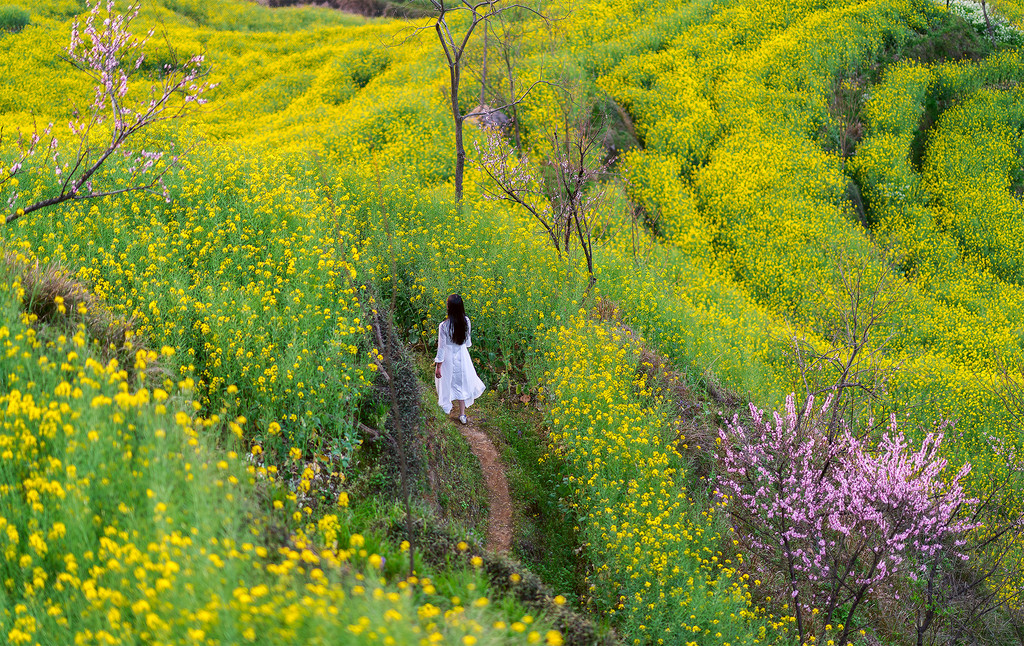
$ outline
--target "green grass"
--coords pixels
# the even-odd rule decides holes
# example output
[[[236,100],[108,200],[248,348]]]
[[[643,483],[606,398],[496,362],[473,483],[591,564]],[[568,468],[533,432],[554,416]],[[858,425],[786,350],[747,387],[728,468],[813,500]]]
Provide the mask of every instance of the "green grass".
[[[417,353],[416,357],[418,374],[423,385],[422,409],[423,431],[425,435],[425,458],[427,462],[428,474],[421,493],[431,505],[436,513],[447,522],[483,542],[486,535],[489,505],[479,463],[458,428],[438,406],[433,381],[431,357]]]
[[[30,23],[30,14],[28,10],[17,6],[7,5],[0,5],[0,31],[9,32],[16,32],[20,31]]]
[[[479,427],[487,432],[501,455],[513,500],[515,529],[513,551],[516,558],[528,563],[544,582],[568,597],[578,599],[582,578],[583,565],[576,553],[578,543],[572,526],[566,522],[567,511],[560,498],[569,493],[563,484],[564,475],[560,462],[551,460],[541,463],[540,458],[545,454],[546,433],[542,416],[533,403],[524,403],[516,397],[506,397],[490,389],[474,406],[471,412]]]

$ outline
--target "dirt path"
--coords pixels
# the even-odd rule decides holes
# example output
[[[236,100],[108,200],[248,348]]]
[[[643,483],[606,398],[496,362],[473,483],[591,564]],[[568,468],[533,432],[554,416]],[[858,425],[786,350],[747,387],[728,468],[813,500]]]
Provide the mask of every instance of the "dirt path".
[[[510,551],[513,537],[512,506],[504,466],[501,462],[494,445],[486,434],[472,421],[466,426],[456,423],[480,463],[489,500],[489,512],[487,536],[487,548],[492,551],[506,553]]]

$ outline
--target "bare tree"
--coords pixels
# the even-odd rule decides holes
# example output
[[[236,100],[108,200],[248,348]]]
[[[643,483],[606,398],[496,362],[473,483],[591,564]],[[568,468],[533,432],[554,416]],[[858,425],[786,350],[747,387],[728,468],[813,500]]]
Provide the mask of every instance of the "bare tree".
[[[986,25],[986,30],[990,39],[995,40],[995,35],[994,30],[989,14],[987,4],[987,0],[981,0],[981,4],[984,18]]]
[[[537,10],[520,3],[516,3],[505,0],[481,0],[474,2],[467,0],[430,0],[435,15],[431,18],[433,26],[443,50],[449,71],[449,100],[455,132],[455,142],[456,160],[454,181],[457,200],[461,202],[463,195],[464,175],[466,154],[463,139],[463,126],[467,115],[463,114],[459,105],[459,95],[467,53],[467,47],[477,27],[483,25],[509,11],[515,9],[531,13],[545,21],[549,19]],[[455,16],[463,16],[469,21],[462,34],[452,30],[458,23]],[[520,103],[529,93],[528,89],[521,97],[510,97],[509,105]],[[501,106],[489,110],[493,112],[509,107]]]
[[[603,150],[600,145],[601,127],[595,126],[589,118],[589,111],[583,111],[584,115],[574,120],[567,119],[562,128],[557,128],[548,136],[553,156],[546,163],[552,173],[546,186],[536,177],[528,159],[517,155],[497,131],[489,131],[486,148],[480,151],[480,165],[498,190],[486,193],[488,198],[515,203],[526,210],[540,226],[561,259],[569,260],[575,240],[584,256],[589,279],[588,292],[596,283],[593,258],[592,213],[604,196],[599,181],[608,174],[607,165],[601,161]]]
[[[483,26],[483,40],[482,57],[481,74],[480,105],[481,106],[485,105],[486,96],[485,96],[487,84],[487,58],[489,41],[488,34],[488,21],[484,21]]]
[[[70,127],[74,152],[68,159],[62,155],[61,146],[51,124],[40,134],[37,127],[31,137],[19,136],[19,155],[11,166],[0,170],[0,190],[7,190],[7,225],[31,212],[68,201],[84,200],[156,188],[174,163],[161,164],[165,153],[160,151],[128,150],[125,143],[140,131],[160,122],[184,116],[191,108],[205,102],[201,95],[213,86],[204,80],[203,56],[199,55],[180,61],[171,49],[172,61],[159,71],[160,79],[151,85],[147,94],[135,100],[130,95],[130,79],[142,70],[145,59],[143,48],[153,32],[139,39],[128,28],[139,12],[140,3],[131,4],[125,14],[115,14],[113,0],[88,0],[89,11],[84,23],[74,23],[67,53],[72,64],[92,77],[96,84],[94,100],[83,116],[76,108]],[[57,188],[28,204],[20,206],[19,177],[28,170],[52,172],[57,182]],[[116,185],[97,183],[97,172],[113,158],[118,158],[127,179]],[[109,126],[102,145],[95,145],[94,130]]]
[[[867,266],[843,258],[837,265],[838,278],[832,289],[822,290],[830,313],[824,319],[827,327],[821,331],[828,345],[822,350],[804,338],[794,338],[792,356],[799,371],[801,391],[807,396],[831,395],[833,402],[825,428],[828,439],[833,440],[842,420],[852,429],[862,428],[863,424],[877,418],[881,422],[885,416],[880,414],[879,405],[883,402],[889,380],[900,369],[898,365],[888,360],[886,354],[894,337],[894,331],[885,329],[885,323],[905,299],[906,284],[885,264],[872,279]],[[869,427],[865,432],[877,430]]]
[[[485,24],[483,57],[479,76],[480,84],[480,105],[476,110],[485,110],[488,102],[487,96],[490,92],[492,105],[504,105],[508,107],[514,144],[518,150],[522,145],[522,137],[518,110],[519,102],[515,100],[518,93],[516,67],[520,57],[525,30],[524,12],[517,7],[496,15],[496,24],[491,27]],[[491,48],[491,41],[498,57],[499,72],[503,73],[503,77],[494,82],[492,87],[488,82],[488,53]]]

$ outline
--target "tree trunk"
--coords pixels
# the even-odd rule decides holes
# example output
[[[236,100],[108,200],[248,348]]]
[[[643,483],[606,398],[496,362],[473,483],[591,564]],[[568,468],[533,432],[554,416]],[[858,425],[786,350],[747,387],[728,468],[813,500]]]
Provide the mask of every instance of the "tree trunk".
[[[456,156],[455,177],[455,183],[456,201],[461,203],[463,196],[463,183],[465,160],[466,156],[463,143],[463,118],[460,116],[456,116],[455,125]]]
[[[514,127],[515,143],[515,148],[521,151],[521,138],[520,127],[517,108],[518,106],[515,100],[515,83],[513,73],[513,67],[510,59],[506,58],[507,74],[509,82],[511,107],[512,113],[512,119]]]
[[[463,196],[463,183],[465,160],[466,155],[463,140],[463,122],[464,118],[460,111],[458,100],[459,93],[460,73],[458,65],[450,66],[451,94],[451,103],[455,133],[456,160],[454,180],[455,185],[456,201],[461,204]]]
[[[488,31],[488,21],[484,19],[483,24],[484,33],[483,36],[483,55],[481,79],[481,84],[479,105],[481,106],[485,105],[486,96],[485,95],[486,88],[487,70]]]

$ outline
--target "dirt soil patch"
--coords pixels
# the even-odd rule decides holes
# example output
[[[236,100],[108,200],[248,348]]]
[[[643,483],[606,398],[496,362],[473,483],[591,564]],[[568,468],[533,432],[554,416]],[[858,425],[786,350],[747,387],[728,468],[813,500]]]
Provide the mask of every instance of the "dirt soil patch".
[[[479,460],[489,501],[489,511],[486,548],[495,552],[509,553],[513,537],[512,503],[504,467],[496,449],[489,437],[470,420],[469,424],[464,426],[460,425],[460,432],[469,444],[473,453]]]
[[[423,8],[386,0],[255,0],[260,4],[274,8],[296,6],[318,6],[327,7],[350,13],[362,15],[368,17],[385,17],[416,18],[430,15],[430,12]]]

